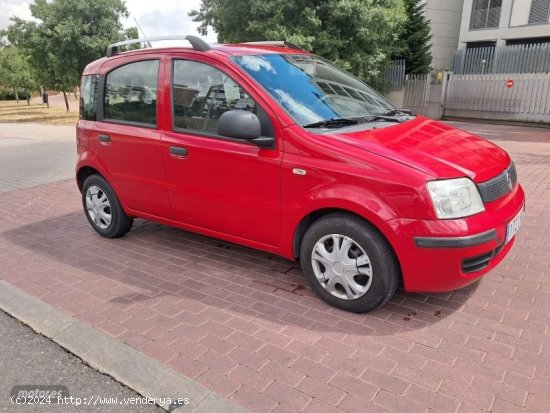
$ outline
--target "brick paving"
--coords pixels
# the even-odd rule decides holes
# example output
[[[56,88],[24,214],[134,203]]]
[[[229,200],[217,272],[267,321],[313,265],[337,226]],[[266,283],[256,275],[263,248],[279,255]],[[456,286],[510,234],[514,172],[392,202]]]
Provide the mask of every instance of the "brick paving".
[[[79,194],[72,180],[0,193],[0,278],[133,347],[255,412],[375,412],[379,411],[508,412],[528,411],[547,412],[550,408],[550,138],[549,130],[469,124],[458,124],[493,139],[512,154],[528,198],[527,216],[511,253],[500,266],[475,285],[453,293],[431,295],[398,293],[387,306],[365,315],[350,314],[328,306],[311,293],[297,265],[274,256],[140,220],[126,237],[116,240],[102,239],[90,228],[81,209]]]

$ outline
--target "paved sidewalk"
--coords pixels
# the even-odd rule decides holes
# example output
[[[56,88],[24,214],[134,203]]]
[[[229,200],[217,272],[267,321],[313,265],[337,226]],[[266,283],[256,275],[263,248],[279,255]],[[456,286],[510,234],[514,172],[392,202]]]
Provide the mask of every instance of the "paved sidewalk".
[[[366,315],[350,314],[327,306],[312,293],[295,264],[270,255],[140,220],[126,238],[115,240],[102,239],[87,225],[74,182],[66,181],[0,194],[0,278],[91,326],[106,333],[255,412],[374,412],[378,411],[509,412],[528,411],[547,412],[550,401],[550,134],[549,130],[456,123],[493,139],[512,154],[528,197],[527,216],[510,256],[478,284],[453,293],[432,295],[399,293],[387,306]]]
[[[75,126],[58,126],[24,123],[19,124],[9,123],[0,123],[0,192],[10,191],[16,189],[69,179],[74,176],[74,168],[76,160],[76,141],[75,137],[76,131]]]

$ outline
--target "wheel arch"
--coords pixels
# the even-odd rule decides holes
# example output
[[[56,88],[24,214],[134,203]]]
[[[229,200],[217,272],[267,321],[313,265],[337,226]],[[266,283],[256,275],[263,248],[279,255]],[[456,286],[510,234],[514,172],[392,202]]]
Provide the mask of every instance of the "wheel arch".
[[[100,172],[100,171],[93,167],[89,166],[82,166],[77,170],[76,175],[77,184],[80,191],[82,192],[82,189],[84,181],[90,176],[95,174],[99,175],[105,179],[107,178]]]
[[[374,228],[388,244],[394,256],[398,266],[401,279],[403,279],[399,257],[394,248],[391,241],[385,233],[380,227],[383,225],[383,221],[374,219],[369,219],[362,214],[349,209],[334,207],[327,207],[314,210],[310,212],[301,219],[294,232],[292,243],[293,254],[295,259],[300,260],[300,250],[303,237],[309,227],[316,221],[328,215],[335,213],[341,213],[356,217],[366,222]]]
[[[329,214],[341,212],[342,213],[352,213],[344,209],[338,208],[322,208],[312,211],[303,217],[298,224],[294,232],[292,244],[293,255],[297,259],[301,258],[299,254],[302,240],[304,235],[309,227],[317,220]],[[351,214],[358,215],[353,213]]]

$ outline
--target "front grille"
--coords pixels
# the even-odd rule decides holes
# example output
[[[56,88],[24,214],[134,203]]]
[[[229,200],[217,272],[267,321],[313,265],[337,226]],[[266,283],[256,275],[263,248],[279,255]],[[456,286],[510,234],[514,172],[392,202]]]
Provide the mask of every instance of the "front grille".
[[[488,203],[496,200],[508,193],[514,188],[517,182],[517,175],[514,163],[512,162],[508,168],[499,175],[489,180],[479,184],[477,184],[483,202]],[[511,189],[509,183],[509,179],[511,183]]]

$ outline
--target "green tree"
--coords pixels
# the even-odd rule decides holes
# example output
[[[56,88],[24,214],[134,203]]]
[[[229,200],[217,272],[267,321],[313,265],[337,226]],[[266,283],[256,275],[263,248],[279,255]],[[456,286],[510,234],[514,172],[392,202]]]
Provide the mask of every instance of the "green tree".
[[[406,63],[406,72],[410,74],[425,74],[430,72],[431,68],[432,57],[430,49],[431,32],[430,23],[425,14],[425,1],[421,0],[405,0],[408,18],[407,22],[399,40],[394,57],[405,59]]]
[[[194,21],[200,22],[199,32],[206,35],[209,25],[218,33],[219,42],[236,42],[262,40],[286,40],[329,59],[367,81],[375,79],[393,51],[392,46],[399,36],[401,28],[405,24],[406,16],[403,0],[212,0],[202,0],[200,8],[190,13]]]
[[[79,83],[80,75],[87,64],[103,56],[109,43],[125,39],[127,36],[138,37],[136,28],[124,31],[119,19],[128,15],[124,0],[51,0],[36,0],[30,7],[32,16],[38,21],[27,21],[14,17],[6,32],[9,42],[24,50],[29,57],[29,61],[35,69],[41,83],[44,87],[62,91],[64,95],[67,111],[69,111],[66,91],[74,89]]]
[[[27,56],[18,48],[14,46],[4,46],[0,45],[0,85],[13,90],[15,95],[16,100],[19,104],[19,96],[18,92],[23,89],[26,93],[26,99],[28,104],[30,104],[30,93],[38,88],[38,84],[36,80],[36,75],[28,61]]]

